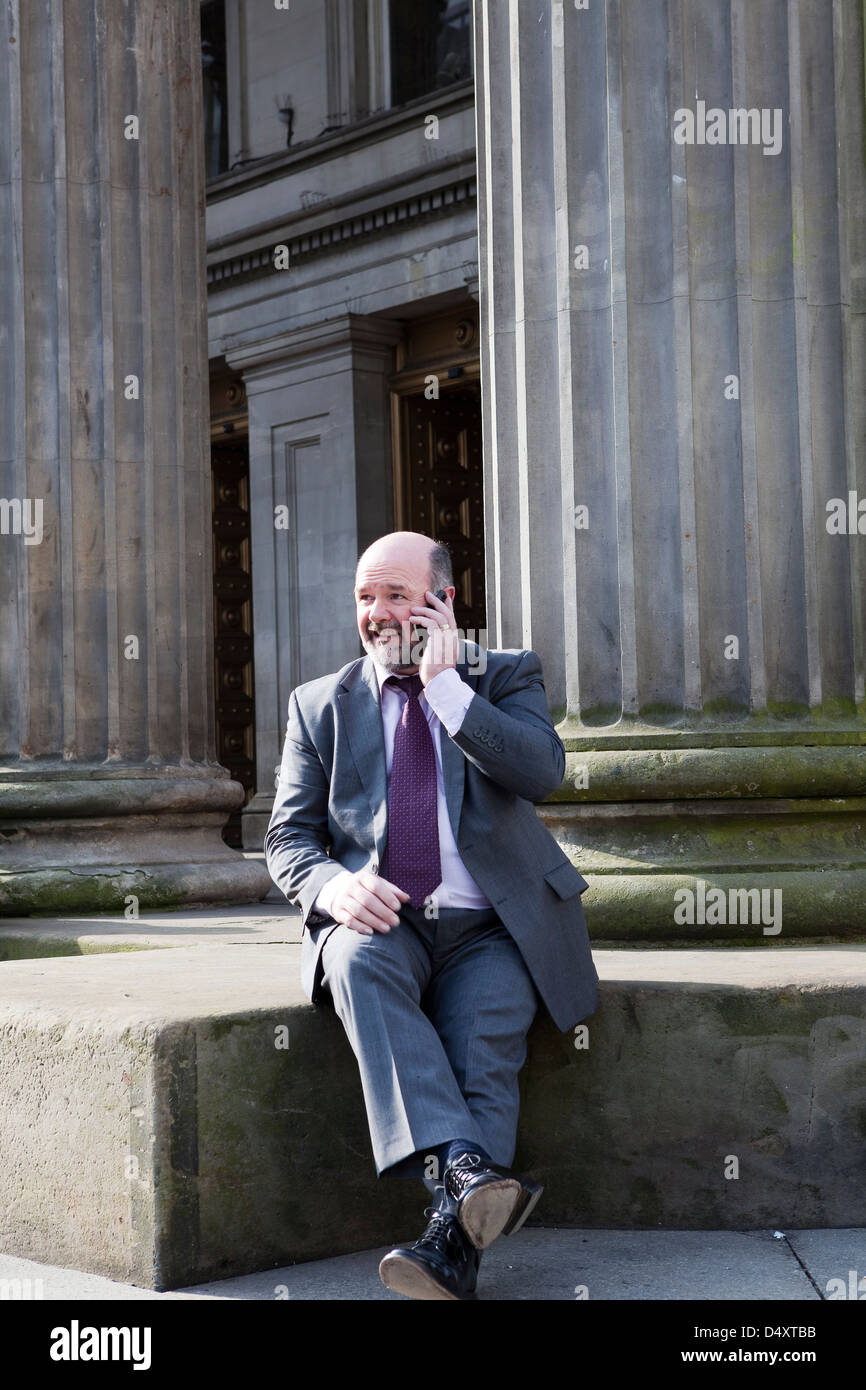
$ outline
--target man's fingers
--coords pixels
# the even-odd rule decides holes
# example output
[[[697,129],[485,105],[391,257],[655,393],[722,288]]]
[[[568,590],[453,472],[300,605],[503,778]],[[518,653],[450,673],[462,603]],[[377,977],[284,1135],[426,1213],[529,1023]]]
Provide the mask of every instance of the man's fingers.
[[[388,931],[391,925],[396,925],[399,920],[397,913],[393,911],[374,894],[358,886],[353,889],[351,884],[343,900],[342,906],[348,915],[378,930]]]
[[[361,870],[356,874],[336,900],[333,906],[334,913],[341,922],[364,935],[371,935],[373,931],[386,932],[399,923],[399,909],[402,901],[408,901],[409,893],[369,870]]]
[[[401,900],[397,893],[402,890],[397,890],[387,883],[371,891],[372,895],[379,902],[383,903],[394,912],[398,912],[401,905]]]
[[[335,914],[339,923],[360,934],[368,936],[373,936],[373,929],[355,920],[349,916],[341,909],[335,909]]]
[[[358,875],[356,882],[396,911],[402,902],[408,901],[409,894],[380,875],[375,874],[371,871],[365,870]]]
[[[390,931],[390,926],[381,922],[374,921],[372,925],[367,925],[356,917],[352,916],[343,924],[364,935],[372,936],[375,932],[386,933]]]
[[[356,922],[350,919],[343,923],[348,928],[360,934],[371,937],[374,933],[373,928],[364,925]]]
[[[373,916],[367,910],[355,903],[347,902],[336,909],[339,919],[343,924],[365,935],[372,935],[374,931],[386,931],[391,930],[389,926]]]
[[[408,893],[380,875],[372,875],[379,896],[384,896],[385,892],[395,898],[399,901],[408,901],[410,897]]]
[[[389,894],[387,896],[366,888],[362,885],[348,886],[347,895],[353,902],[361,905],[365,908],[375,917],[387,921],[396,920],[398,915],[399,902]]]

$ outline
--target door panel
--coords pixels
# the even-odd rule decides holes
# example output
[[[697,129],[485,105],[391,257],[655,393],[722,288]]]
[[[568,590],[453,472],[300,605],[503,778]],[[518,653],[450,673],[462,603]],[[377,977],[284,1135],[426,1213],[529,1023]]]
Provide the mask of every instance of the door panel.
[[[252,586],[250,559],[249,472],[246,443],[229,445],[213,441],[211,449],[213,497],[213,571],[216,723],[217,759],[245,789],[247,801],[255,792],[255,704],[254,700]],[[230,817],[222,835],[225,841],[234,847],[241,848],[241,808]]]
[[[403,474],[398,492],[402,505],[398,528],[418,531],[446,543],[452,555],[456,592],[454,607],[459,628],[480,633],[486,621],[482,454],[480,396],[476,385],[442,391],[438,399],[427,399],[422,391],[400,397],[401,439],[399,453]]]

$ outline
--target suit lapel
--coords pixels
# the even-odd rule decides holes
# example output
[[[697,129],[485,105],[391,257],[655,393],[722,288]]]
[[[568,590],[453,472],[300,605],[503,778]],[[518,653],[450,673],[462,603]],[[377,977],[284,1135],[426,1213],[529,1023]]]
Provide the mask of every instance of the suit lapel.
[[[343,688],[338,696],[338,702],[351,752],[363,787],[371,808],[375,844],[380,860],[384,852],[387,823],[387,785],[384,740],[380,698],[372,658],[367,656],[350,670],[341,683]]]

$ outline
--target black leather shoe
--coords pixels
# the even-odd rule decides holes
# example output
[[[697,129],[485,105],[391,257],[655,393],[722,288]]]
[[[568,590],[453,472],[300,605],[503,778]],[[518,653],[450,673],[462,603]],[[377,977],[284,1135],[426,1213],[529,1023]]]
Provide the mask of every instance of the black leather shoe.
[[[421,1237],[411,1246],[394,1248],[381,1260],[379,1268],[380,1277],[386,1287],[407,1297],[424,1300],[474,1300],[480,1256],[462,1230],[453,1212],[447,1209],[447,1199],[440,1198],[439,1206],[427,1208],[424,1214],[431,1219]]]
[[[520,1228],[534,1208],[543,1191],[542,1185],[520,1177],[507,1169],[494,1166],[475,1152],[467,1151],[456,1156],[445,1168],[444,1189],[455,1206],[458,1222],[478,1250],[486,1249],[500,1234],[512,1234]]]

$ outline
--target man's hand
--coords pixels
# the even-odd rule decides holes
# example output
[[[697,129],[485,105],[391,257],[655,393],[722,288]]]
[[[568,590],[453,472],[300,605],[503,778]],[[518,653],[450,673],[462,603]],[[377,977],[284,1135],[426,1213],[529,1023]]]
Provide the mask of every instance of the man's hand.
[[[387,879],[365,868],[355,873],[336,894],[331,906],[330,915],[338,922],[364,935],[372,935],[374,931],[387,932],[399,922],[398,910],[402,902],[409,901],[409,894],[391,883]]]
[[[419,667],[419,673],[423,686],[427,685],[440,672],[456,667],[459,644],[459,634],[456,626],[452,600],[448,597],[444,602],[438,599],[433,591],[428,590],[425,595],[428,606],[412,605],[412,622],[428,628],[428,637]]]

